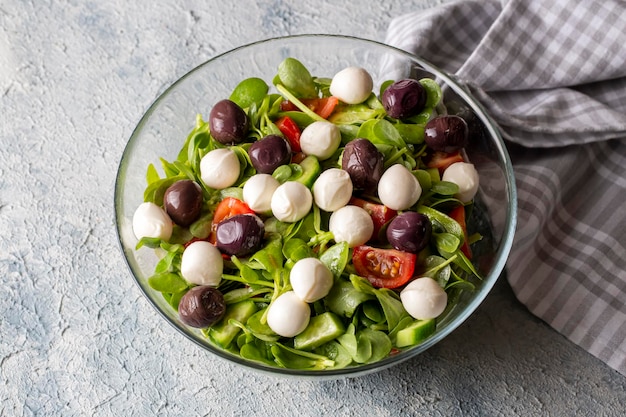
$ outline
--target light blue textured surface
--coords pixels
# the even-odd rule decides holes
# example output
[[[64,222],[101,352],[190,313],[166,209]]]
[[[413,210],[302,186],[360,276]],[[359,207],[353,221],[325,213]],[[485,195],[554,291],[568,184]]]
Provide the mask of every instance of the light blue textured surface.
[[[34,2],[3,0],[0,11],[0,416],[222,415],[451,416],[484,415],[621,415],[626,406],[626,379],[554,332],[519,305],[504,278],[470,321],[425,354],[400,366],[361,378],[320,382],[276,379],[233,366],[206,353],[164,323],[135,286],[117,245],[113,217],[113,186],[120,155],[138,119],[160,92],[193,67],[220,53],[255,40],[296,33],[338,33],[382,40],[391,17],[441,2],[413,0],[341,2],[237,1],[86,1]]]

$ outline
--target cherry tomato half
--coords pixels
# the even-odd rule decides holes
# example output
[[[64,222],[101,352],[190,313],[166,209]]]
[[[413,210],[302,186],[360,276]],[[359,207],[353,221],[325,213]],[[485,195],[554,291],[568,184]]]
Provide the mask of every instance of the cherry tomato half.
[[[337,97],[331,96],[329,97],[318,98],[304,99],[300,99],[301,102],[318,115],[326,120],[332,114],[339,101]],[[294,104],[287,100],[286,100],[281,103],[281,111],[300,111]]]
[[[288,116],[284,116],[276,121],[275,124],[288,141],[291,147],[292,152],[296,153],[301,152],[300,141],[301,131],[298,125]]]
[[[393,249],[385,249],[377,248],[365,245],[354,247],[352,262],[358,274],[367,279],[375,288],[397,288],[405,284],[412,278],[414,271],[417,258],[417,255]]]
[[[441,176],[444,170],[452,164],[458,162],[462,162],[464,161],[463,157],[460,152],[451,153],[451,154],[439,151],[436,151],[431,154],[426,163],[428,168],[437,168]]]
[[[384,225],[394,218],[397,214],[397,211],[390,208],[384,205],[375,203],[356,197],[352,197],[348,204],[354,205],[362,208],[369,213],[373,221],[374,225],[373,240],[381,240],[380,232]]]
[[[242,214],[256,214],[245,202],[233,197],[226,197],[216,207],[211,226],[211,232],[209,240],[212,244],[216,242],[215,233],[218,224],[222,221],[235,215]]]
[[[464,239],[463,243],[460,248],[463,253],[468,259],[472,259],[472,253],[468,243],[468,235],[466,221],[466,217],[465,206],[459,205],[450,211],[449,216],[459,223],[463,231]]]

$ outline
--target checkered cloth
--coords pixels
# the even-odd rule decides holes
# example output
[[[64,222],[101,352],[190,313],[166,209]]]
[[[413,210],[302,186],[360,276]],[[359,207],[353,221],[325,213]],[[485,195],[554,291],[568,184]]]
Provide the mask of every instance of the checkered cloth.
[[[517,297],[532,312],[567,337],[626,376],[626,18],[626,3],[619,0],[588,0],[583,2],[528,0],[468,0],[453,2],[393,19],[385,42],[418,55],[461,79],[484,105],[500,126],[514,164],[519,200],[519,221],[512,251],[507,266],[507,277]]]

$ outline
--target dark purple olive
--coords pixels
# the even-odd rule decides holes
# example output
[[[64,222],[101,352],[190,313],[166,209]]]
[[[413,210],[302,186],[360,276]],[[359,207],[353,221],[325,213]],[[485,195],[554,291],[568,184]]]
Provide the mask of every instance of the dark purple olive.
[[[354,188],[370,192],[374,192],[377,188],[378,183],[384,171],[384,155],[369,140],[362,138],[357,138],[347,143],[342,156],[342,169],[349,173]]]
[[[248,151],[252,164],[258,173],[271,174],[277,168],[282,165],[288,164],[291,160],[292,154],[290,145],[285,139],[277,135],[269,135],[253,143],[250,147]]]
[[[226,311],[226,305],[223,295],[217,288],[209,286],[197,286],[190,289],[181,299],[178,306],[178,311],[180,319],[183,323],[196,328],[205,328],[210,326],[222,319]]]
[[[243,142],[249,130],[249,119],[244,110],[232,101],[226,99],[220,101],[214,105],[209,114],[209,122],[210,132],[214,139],[223,144],[237,144]]]
[[[426,103],[427,93],[423,86],[416,79],[405,79],[393,83],[383,92],[382,99],[382,103],[386,111],[389,116],[398,119],[410,117],[419,114],[424,108]]]
[[[185,227],[197,220],[200,215],[203,201],[202,191],[199,185],[193,181],[189,180],[180,180],[168,187],[164,195],[164,207],[167,213],[174,222],[179,225]]]
[[[431,149],[448,153],[454,153],[468,145],[468,126],[464,119],[458,116],[450,115],[445,116],[440,116],[432,119],[425,125],[425,142]]]
[[[228,218],[218,223],[216,230],[216,246],[221,252],[229,255],[242,256],[250,254],[259,250],[261,246],[265,230],[263,221],[258,216],[251,214],[239,214]]]
[[[424,214],[413,212],[405,212],[395,217],[389,224],[386,231],[386,235],[389,242],[395,249],[416,254],[425,248],[428,244],[430,240],[432,232],[432,225],[428,217]]]

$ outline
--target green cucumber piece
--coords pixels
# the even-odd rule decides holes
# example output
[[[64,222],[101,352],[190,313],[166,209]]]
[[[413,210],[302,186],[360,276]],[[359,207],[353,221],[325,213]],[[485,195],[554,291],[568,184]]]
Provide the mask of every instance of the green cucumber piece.
[[[433,334],[436,328],[436,319],[429,319],[427,320],[418,320],[398,332],[396,338],[396,346],[400,348],[415,345],[421,342]]]
[[[302,167],[303,173],[296,180],[311,189],[315,181],[321,173],[321,166],[317,158],[313,155],[309,155],[302,160],[299,165]]]
[[[301,333],[294,337],[294,348],[300,350],[311,350],[324,344],[345,333],[345,328],[339,317],[333,313],[326,312],[319,315],[312,317],[307,327]]]
[[[258,310],[256,304],[251,300],[245,300],[234,304],[228,305],[225,315],[220,322],[210,328],[208,333],[211,339],[223,348],[227,348],[241,330],[240,328],[229,323],[229,320],[233,319],[239,322],[244,323]]]

